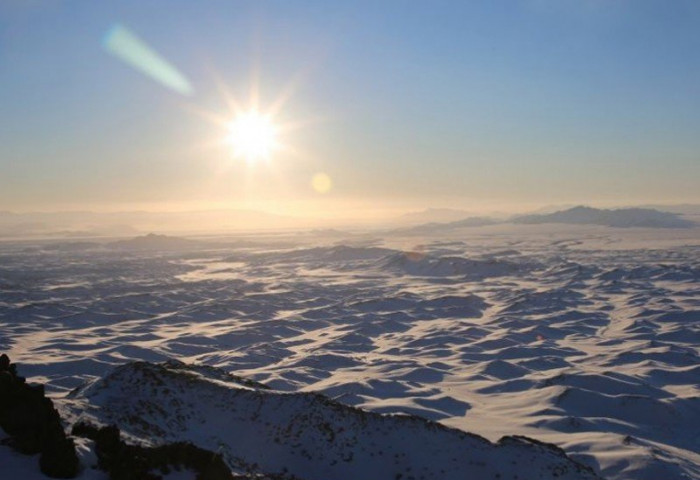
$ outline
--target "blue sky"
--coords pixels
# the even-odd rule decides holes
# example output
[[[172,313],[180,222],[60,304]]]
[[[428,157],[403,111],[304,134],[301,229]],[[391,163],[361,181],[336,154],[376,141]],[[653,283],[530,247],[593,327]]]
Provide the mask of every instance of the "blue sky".
[[[0,6],[0,209],[17,210],[250,207],[286,212],[437,206],[506,208],[560,203],[619,204],[700,202],[700,1],[570,0],[383,2],[264,1],[72,2],[6,0]],[[191,111],[197,109],[230,116],[216,80],[245,103],[255,70],[264,108],[292,83],[295,87],[279,115],[279,122],[304,122],[303,127],[284,135],[296,153],[279,152],[263,164],[251,165],[232,159],[229,147],[209,145],[223,132]],[[191,96],[180,96],[108,54],[102,46],[103,37],[115,23],[129,28],[188,78],[194,90]],[[320,171],[332,177],[333,189],[321,195],[310,188],[310,179]]]

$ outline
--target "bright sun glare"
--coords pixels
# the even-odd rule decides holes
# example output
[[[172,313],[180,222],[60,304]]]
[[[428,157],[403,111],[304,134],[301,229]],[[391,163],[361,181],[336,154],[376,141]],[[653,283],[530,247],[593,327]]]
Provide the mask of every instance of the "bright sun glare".
[[[254,162],[260,159],[267,159],[277,144],[277,130],[269,116],[263,115],[255,111],[249,111],[244,113],[238,114],[231,124],[229,130],[229,141],[233,148],[235,156],[244,158],[250,162]]]

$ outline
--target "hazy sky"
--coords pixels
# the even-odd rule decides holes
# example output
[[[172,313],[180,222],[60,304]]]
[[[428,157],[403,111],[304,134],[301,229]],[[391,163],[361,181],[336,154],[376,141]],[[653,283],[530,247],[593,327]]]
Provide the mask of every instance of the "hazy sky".
[[[335,213],[341,209],[438,206],[503,208],[561,203],[610,204],[700,202],[700,1],[692,0],[358,1],[150,1],[52,1],[2,0],[0,12],[0,210],[116,209],[180,209],[222,207],[258,207],[283,212]],[[233,118],[216,80],[240,101],[247,104],[251,82],[259,85],[262,109],[286,92],[290,94],[275,121],[300,125],[280,138],[292,148],[255,165],[233,158],[231,147],[216,143],[226,131],[193,111],[204,111]],[[192,95],[180,95],[116,59],[103,48],[105,34],[117,23],[129,29],[177,68],[193,87]],[[322,195],[311,188],[311,178],[320,171],[332,178],[332,189]]]

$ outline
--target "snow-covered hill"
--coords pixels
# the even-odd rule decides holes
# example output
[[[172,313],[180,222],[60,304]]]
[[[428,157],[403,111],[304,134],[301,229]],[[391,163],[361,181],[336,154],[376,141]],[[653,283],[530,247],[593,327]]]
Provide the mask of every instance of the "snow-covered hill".
[[[589,468],[571,460],[559,448],[522,437],[504,437],[496,445],[481,437],[413,416],[377,414],[346,406],[315,393],[281,393],[231,376],[221,370],[169,361],[161,364],[134,362],[117,368],[109,374],[74,391],[69,397],[66,408],[73,418],[99,424],[117,424],[131,441],[152,444],[184,440],[206,449],[220,452],[235,471],[254,473],[284,474],[309,480],[380,479],[457,479],[490,480],[500,478],[580,480],[599,478]]]

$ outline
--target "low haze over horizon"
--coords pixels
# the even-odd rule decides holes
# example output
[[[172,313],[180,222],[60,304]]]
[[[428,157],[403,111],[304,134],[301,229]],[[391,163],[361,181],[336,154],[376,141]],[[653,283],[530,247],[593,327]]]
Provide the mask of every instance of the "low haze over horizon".
[[[75,210],[93,211],[251,209],[302,217],[387,215],[430,207],[451,207],[476,212],[526,212],[547,205],[587,205],[604,206],[699,203],[700,153],[700,57],[693,54],[700,46],[700,3],[693,1],[526,0],[513,2],[433,2],[420,5],[403,2],[196,2],[57,2],[8,0],[0,5],[0,179],[0,210],[24,212]]]

